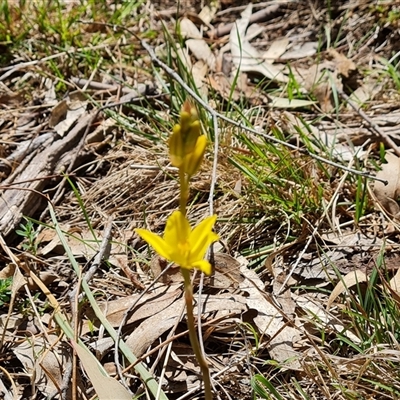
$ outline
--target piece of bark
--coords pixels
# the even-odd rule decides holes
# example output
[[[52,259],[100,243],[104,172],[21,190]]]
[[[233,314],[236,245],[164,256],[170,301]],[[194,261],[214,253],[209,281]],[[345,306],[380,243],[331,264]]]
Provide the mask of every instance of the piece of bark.
[[[18,144],[17,148],[5,159],[0,159],[0,173],[2,173],[8,177],[12,170],[14,166],[21,163],[29,153],[36,151],[40,146],[46,146],[47,144],[52,142],[53,133],[47,133],[36,137],[33,139],[27,140]]]
[[[29,163],[22,163],[9,178],[4,181],[1,186],[3,190],[0,200],[0,231],[5,238],[13,233],[20,223],[23,216],[32,216],[42,203],[43,198],[40,194],[46,186],[46,178],[59,172],[55,168],[61,156],[75,147],[93,116],[88,113],[62,140],[58,140],[55,134],[53,141],[47,144],[48,147],[30,159]]]

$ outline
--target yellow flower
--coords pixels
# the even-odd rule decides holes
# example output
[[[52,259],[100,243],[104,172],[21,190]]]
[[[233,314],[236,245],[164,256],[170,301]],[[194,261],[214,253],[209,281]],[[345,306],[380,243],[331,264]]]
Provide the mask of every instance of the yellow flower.
[[[198,137],[194,150],[190,153],[185,155],[183,166],[184,171],[190,177],[197,173],[198,169],[199,169],[203,159],[207,143],[207,139],[204,134]]]
[[[181,168],[190,176],[194,175],[200,167],[204,154],[207,142],[206,136],[201,135],[201,129],[196,110],[187,100],[183,106],[180,115],[180,123],[174,126],[172,135],[170,136],[169,143],[169,153],[171,164],[176,167]]]
[[[219,236],[211,230],[216,222],[217,215],[211,216],[202,221],[202,222],[192,229],[187,218],[179,211],[174,211],[168,219],[166,225],[164,235],[161,237],[145,229],[134,229],[147,243],[151,245],[158,254],[170,261],[174,262],[183,268],[188,269],[196,268],[209,275],[211,274],[211,264],[203,258],[209,246],[215,241],[219,240]]]

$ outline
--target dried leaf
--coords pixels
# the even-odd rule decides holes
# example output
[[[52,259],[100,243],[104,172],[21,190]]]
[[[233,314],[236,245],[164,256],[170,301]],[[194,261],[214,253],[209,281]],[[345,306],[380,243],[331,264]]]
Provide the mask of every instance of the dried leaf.
[[[400,270],[399,268],[394,276],[390,281],[390,287],[395,291],[399,293],[400,293]]]
[[[145,319],[132,333],[126,340],[126,344],[137,357],[141,357],[152,343],[156,340],[164,333],[175,325],[180,318],[180,316],[184,308],[184,303],[183,299],[178,299],[168,307],[161,312],[163,313],[157,313]]]
[[[61,344],[57,335],[47,335],[51,342],[47,342],[44,336],[37,336],[33,335],[13,347],[12,351],[21,363],[27,373],[34,377],[35,384],[44,395],[49,395],[55,391],[62,385],[63,377],[63,368],[67,365],[69,357],[68,353]]]
[[[328,49],[328,53],[333,59],[335,66],[335,70],[341,75],[346,78],[349,78],[352,73],[357,70],[355,63],[351,60],[346,57],[346,56],[332,48]]]
[[[308,69],[297,69],[295,75],[299,74],[299,81],[303,80],[303,84],[306,89],[314,94],[320,104],[322,111],[327,113],[333,111],[335,104],[332,94],[332,87],[336,87],[342,90],[343,84],[342,79],[349,79],[356,71],[356,67],[353,61],[350,60],[342,54],[334,50],[329,52],[330,60],[326,60],[319,64],[313,65]]]
[[[349,288],[356,285],[368,281],[367,276],[365,271],[356,270],[349,273],[343,277],[338,283],[332,292],[328,300],[326,308],[329,310],[330,307],[337,297],[342,293],[346,293]]]
[[[377,199],[385,211],[392,217],[399,217],[400,213],[400,208],[396,200],[400,197],[400,158],[391,153],[386,153],[385,157],[387,162],[386,164],[382,164],[382,170],[377,173],[377,178],[387,181],[387,185],[379,181],[375,181],[374,188],[374,193]]]
[[[54,127],[65,117],[68,111],[67,99],[63,99],[63,100],[59,102],[56,106],[55,105],[51,111],[51,112],[49,120],[49,126],[53,128]]]
[[[271,45],[267,51],[263,54],[264,59],[265,59],[272,63],[273,62],[278,58],[279,58],[283,55],[286,50],[289,44],[289,39],[287,38],[277,40],[273,41]]]
[[[325,61],[321,63],[313,65],[308,69],[301,69],[299,67],[296,71],[296,77],[299,82],[301,82],[306,90],[314,94],[324,112],[331,112],[334,108],[334,102],[332,98],[332,79],[335,83],[335,85],[341,88],[341,82],[337,77],[337,73],[335,69],[333,61]]]
[[[165,332],[176,324],[184,308],[184,303],[183,299],[177,299],[161,312],[155,313],[151,316],[145,319],[131,334],[125,342],[131,349],[134,354],[138,357],[142,356],[148,347]],[[230,293],[226,293],[218,295],[204,295],[201,297],[202,311],[202,317],[206,317],[209,312],[215,318],[234,313],[239,314],[247,310],[246,303],[246,299],[240,295],[234,295]],[[195,310],[198,310],[196,305]]]
[[[99,244],[101,240],[102,236],[101,232],[96,232],[97,236],[97,242],[93,237],[92,231],[86,230],[82,230],[79,232],[75,232],[68,226],[64,226],[62,229],[66,232],[70,232],[70,235],[66,235],[66,239],[70,248],[75,256],[83,256],[89,259],[95,255],[98,251]],[[39,254],[44,255],[51,253],[57,253],[64,254],[65,250],[61,243],[59,238],[53,229],[47,229],[43,231],[41,238],[50,239],[52,236],[52,240],[45,246],[39,250]],[[51,231],[48,233],[45,231]]]
[[[198,15],[199,18],[206,24],[210,24],[217,12],[219,7],[218,1],[211,1],[210,0],[209,5],[205,5]]]
[[[382,85],[372,81],[369,83],[367,82],[362,84],[362,86],[358,87],[350,96],[350,100],[360,106],[364,104],[368,101],[373,99],[377,94],[381,92],[382,88]],[[352,109],[349,103],[347,106],[348,110]]]
[[[221,72],[222,73],[217,73],[209,76],[209,82],[212,88],[220,94],[224,98],[230,98],[235,101],[238,101],[240,98],[240,93],[236,85],[232,93],[231,90],[231,84],[229,80],[225,74]]]
[[[232,288],[236,289],[238,286],[244,279],[240,271],[240,263],[234,258],[228,254],[216,252],[214,256],[215,266],[215,273],[210,277],[205,277],[204,284],[208,287],[218,288],[228,290],[226,289]]]
[[[131,308],[134,303],[137,303],[134,311],[127,321],[127,324],[132,324],[136,322],[141,321],[154,315],[159,315],[172,304],[177,301],[181,295],[182,291],[178,288],[177,290],[169,291],[161,295],[156,293],[150,293],[143,296],[136,294],[108,302],[100,305],[100,308],[104,313],[110,324],[114,327],[118,327],[120,324],[127,310]],[[90,309],[87,313],[88,318],[92,320],[96,317]],[[86,325],[83,329],[84,333],[88,333],[89,329]],[[137,300],[140,296],[140,301]]]
[[[180,24],[180,32],[183,38],[202,39],[202,35],[196,26],[189,18],[185,17],[181,19]]]
[[[241,271],[246,279],[238,287],[249,294],[246,300],[249,309],[254,309],[258,311],[258,315],[253,319],[260,333],[265,334],[271,337],[269,352],[273,359],[285,364],[285,366],[291,369],[299,369],[301,364],[296,360],[298,353],[292,348],[293,338],[297,335],[297,331],[293,328],[287,325],[281,313],[269,302],[265,298],[262,293],[263,283],[254,271],[248,269],[244,260],[241,264]]]
[[[0,279],[6,279],[12,277],[14,274],[16,266],[12,263],[8,263],[0,272]]]
[[[281,72],[281,69],[265,61],[256,48],[254,48],[246,38],[246,32],[252,12],[252,4],[250,3],[242,14],[241,13],[242,18],[236,21],[230,33],[230,47],[233,59],[233,62],[238,69],[243,72],[257,72],[272,80],[283,82],[287,82],[288,80],[286,76]]]
[[[347,337],[355,343],[359,344],[362,341],[354,334],[343,324],[336,318],[332,317],[323,307],[320,303],[320,299],[313,299],[303,295],[299,296],[293,295],[295,301],[298,307],[299,307],[306,312],[316,325],[320,326],[324,329],[329,326],[330,331],[333,327],[337,332],[339,332]]]
[[[69,98],[65,104],[61,104],[53,109],[54,113],[54,119],[53,124],[59,117],[60,119],[65,115],[65,119],[57,123],[54,127],[54,129],[61,137],[65,135],[70,129],[75,122],[86,113],[86,109],[88,102],[87,100],[83,100],[79,98]],[[64,113],[66,104],[67,109],[66,116]]]
[[[283,109],[300,108],[308,107],[315,104],[317,103],[314,101],[305,100],[297,99],[290,99],[278,97],[276,97],[269,95],[268,97],[270,100],[270,106],[274,108],[285,108]]]
[[[291,50],[283,54],[280,58],[283,60],[292,60],[307,57],[313,56],[316,52],[318,47],[318,42],[306,42],[293,46]]]
[[[80,345],[73,341],[72,344],[80,360],[98,396],[99,400],[113,400],[117,399],[122,400],[132,400],[132,395],[116,380],[108,376],[105,370],[99,362],[87,348]]]
[[[197,89],[200,94],[201,94],[202,98],[207,98],[208,90],[208,86],[206,83],[205,77],[206,77],[208,70],[207,64],[203,61],[197,61],[193,66],[192,71],[192,75]]]
[[[193,54],[197,60],[200,60],[206,62],[211,71],[215,71],[216,65],[216,59],[214,55],[208,45],[204,39],[186,39],[186,44],[189,49]]]

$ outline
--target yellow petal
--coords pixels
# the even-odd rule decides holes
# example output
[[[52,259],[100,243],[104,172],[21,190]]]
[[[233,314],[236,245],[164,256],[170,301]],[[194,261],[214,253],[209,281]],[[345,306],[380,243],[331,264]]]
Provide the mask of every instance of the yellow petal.
[[[169,139],[168,145],[169,147],[169,152],[170,160],[172,165],[179,168],[182,165],[184,154],[183,142],[181,133],[181,129],[179,125],[174,125],[173,132]]]
[[[207,139],[205,135],[202,135],[198,137],[194,151],[190,155],[185,157],[184,166],[185,171],[190,177],[196,174],[203,160],[206,147],[207,143]]]
[[[159,236],[145,229],[135,229],[135,232],[145,240],[148,244],[152,246],[155,251],[161,256],[169,260],[171,259],[170,248],[166,242]]]
[[[201,132],[201,129],[199,121],[194,121],[194,122],[190,124],[189,128],[185,137],[184,138],[184,154],[186,155],[193,152],[194,151],[199,137]]]
[[[198,269],[208,275],[211,275],[212,269],[212,267],[210,263],[206,260],[202,260],[192,264],[192,267]]]
[[[217,217],[216,215],[207,218],[194,228],[190,235],[189,242],[191,254],[190,257],[190,263],[203,259],[206,252],[210,244],[219,239],[219,236],[211,231],[216,221]]]
[[[186,136],[187,136],[190,129],[191,121],[192,123],[192,118],[190,113],[185,111],[181,111],[180,114],[180,123],[182,136],[184,141],[186,140]]]
[[[182,245],[188,242],[190,233],[190,225],[186,217],[179,211],[174,211],[168,219],[166,225],[164,235],[164,239],[167,244],[174,249],[178,249],[178,244]]]

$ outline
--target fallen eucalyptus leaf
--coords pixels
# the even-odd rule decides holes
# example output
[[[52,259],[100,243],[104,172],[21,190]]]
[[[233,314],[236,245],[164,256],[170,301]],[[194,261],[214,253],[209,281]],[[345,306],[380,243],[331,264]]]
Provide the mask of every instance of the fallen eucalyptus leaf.
[[[96,392],[99,400],[132,400],[132,396],[118,381],[113,378],[109,377],[104,369],[95,357],[85,348],[73,341],[71,341],[74,348]]]
[[[233,62],[238,69],[242,72],[257,72],[272,80],[278,81],[286,83],[288,79],[281,71],[281,69],[265,61],[257,49],[252,46],[246,37],[246,32],[252,12],[252,5],[251,2],[241,15],[243,17],[235,22],[230,34],[230,47],[233,59]]]

